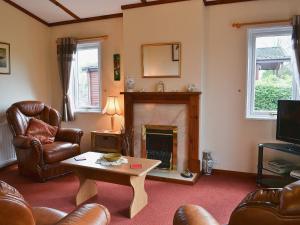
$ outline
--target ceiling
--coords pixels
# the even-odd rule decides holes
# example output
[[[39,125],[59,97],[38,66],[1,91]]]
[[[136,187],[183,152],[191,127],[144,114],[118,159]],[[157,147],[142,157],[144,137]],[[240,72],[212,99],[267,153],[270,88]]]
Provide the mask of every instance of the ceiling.
[[[22,11],[32,17],[49,26],[51,26],[95,20],[118,17],[122,17],[122,9],[141,7],[152,5],[183,1],[189,1],[187,0],[3,0],[6,2]],[[204,4],[207,5],[230,3],[246,1],[254,1],[252,0],[203,0]]]
[[[107,15],[121,13],[121,5],[124,5],[136,3],[140,3],[140,0],[58,0],[57,2],[63,6],[82,19],[91,17]],[[54,23],[58,22],[72,20],[76,20],[70,14],[58,6],[52,1],[48,0],[10,0],[20,6],[31,13],[35,15],[43,20],[48,23]]]

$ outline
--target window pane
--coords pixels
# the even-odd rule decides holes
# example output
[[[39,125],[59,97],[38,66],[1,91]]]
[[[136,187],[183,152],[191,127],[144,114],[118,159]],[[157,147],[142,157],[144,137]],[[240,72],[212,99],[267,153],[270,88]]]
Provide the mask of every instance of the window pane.
[[[84,46],[86,45],[81,46],[79,45],[77,52],[77,88],[78,86],[77,95],[77,108],[99,108],[100,104],[99,94],[100,90],[99,67],[98,69],[99,61],[98,63],[99,53],[98,46]]]
[[[255,56],[256,58],[256,68],[254,82],[255,101],[254,102],[254,111],[259,112],[277,112],[277,101],[280,99],[292,99],[293,95],[293,75],[291,61],[291,56],[292,52],[291,45],[291,38],[290,34],[285,36],[278,36],[256,37],[256,52]]]

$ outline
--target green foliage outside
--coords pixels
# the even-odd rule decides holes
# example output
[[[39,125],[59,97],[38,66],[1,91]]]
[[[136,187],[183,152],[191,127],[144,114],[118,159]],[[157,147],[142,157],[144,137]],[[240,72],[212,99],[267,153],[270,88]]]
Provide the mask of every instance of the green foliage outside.
[[[278,74],[271,70],[267,70],[263,72],[261,79],[255,82],[255,111],[277,111],[277,102],[282,99],[287,100],[292,98],[292,72],[289,66],[284,66],[279,70]]]

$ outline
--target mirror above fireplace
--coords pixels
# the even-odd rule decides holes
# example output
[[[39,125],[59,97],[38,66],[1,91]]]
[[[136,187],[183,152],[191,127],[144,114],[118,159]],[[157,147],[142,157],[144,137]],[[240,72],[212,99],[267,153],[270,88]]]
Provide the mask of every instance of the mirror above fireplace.
[[[164,43],[146,44],[142,45],[141,49],[142,53],[142,73],[144,78],[164,77],[167,78],[176,77],[180,77],[181,71],[181,43],[177,42],[173,42],[171,43]]]

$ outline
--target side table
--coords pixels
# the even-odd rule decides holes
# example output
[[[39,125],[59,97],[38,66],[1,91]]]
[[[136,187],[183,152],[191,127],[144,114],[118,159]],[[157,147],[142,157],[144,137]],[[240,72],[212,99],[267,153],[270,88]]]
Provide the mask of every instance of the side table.
[[[122,141],[121,132],[119,131],[111,131],[103,130],[99,130],[97,131],[92,131],[91,134],[91,147],[92,151],[107,153],[121,153],[121,145]]]

